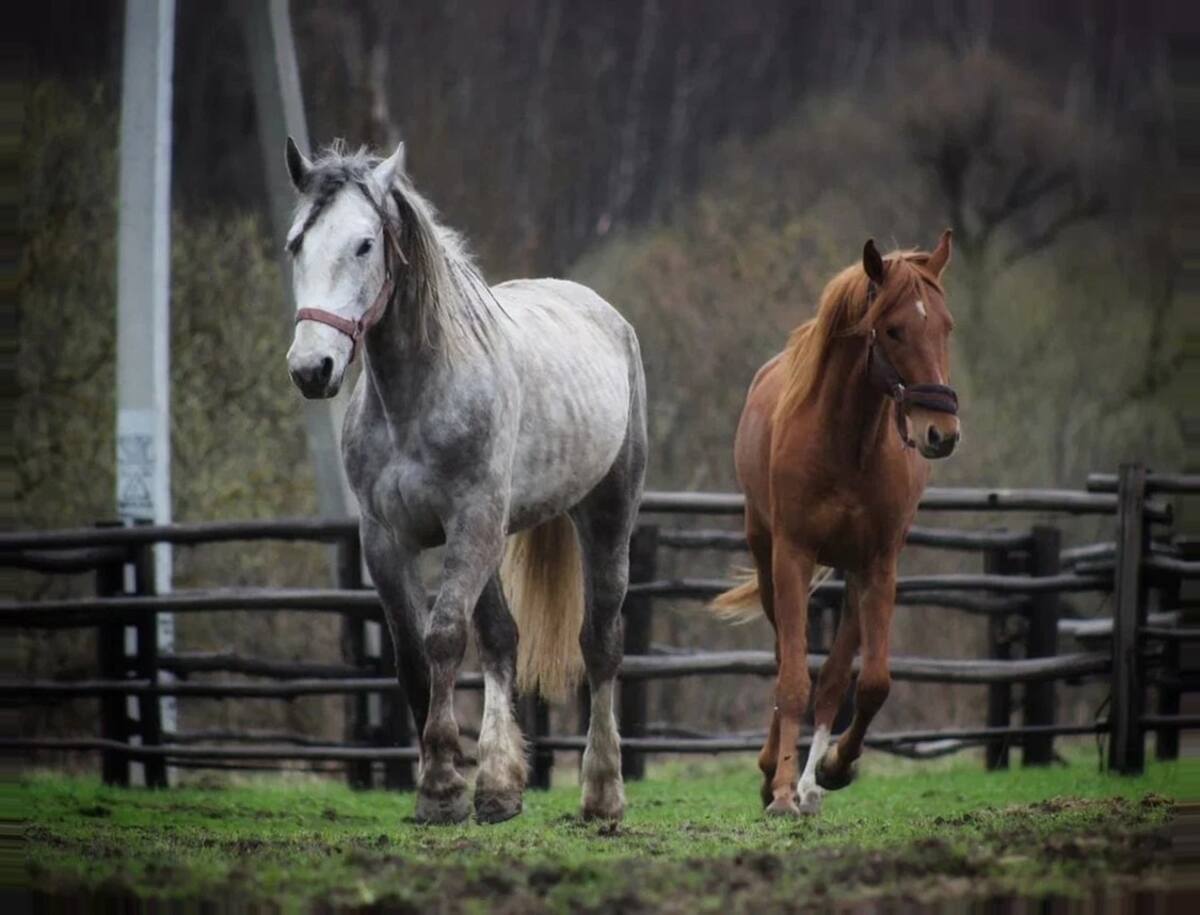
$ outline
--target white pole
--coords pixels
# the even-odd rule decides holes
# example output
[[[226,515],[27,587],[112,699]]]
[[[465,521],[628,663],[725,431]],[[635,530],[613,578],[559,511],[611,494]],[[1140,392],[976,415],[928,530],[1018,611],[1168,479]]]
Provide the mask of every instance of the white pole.
[[[120,135],[117,344],[117,510],[122,520],[170,523],[172,515],[170,494],[169,339],[171,111],[175,13],[174,0],[126,0],[126,10]],[[171,588],[171,553],[168,545],[157,546],[155,591],[166,594]],[[169,614],[158,614],[159,649],[168,653],[174,646],[174,617]],[[176,711],[173,697],[162,699],[162,723],[164,731],[176,730]]]

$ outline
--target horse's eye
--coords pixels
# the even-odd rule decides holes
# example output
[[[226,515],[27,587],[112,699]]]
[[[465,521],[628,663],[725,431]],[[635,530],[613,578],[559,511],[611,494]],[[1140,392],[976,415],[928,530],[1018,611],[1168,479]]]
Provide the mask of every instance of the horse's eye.
[[[364,239],[360,244],[356,252],[356,257],[363,257],[371,250],[373,242],[372,239]]]
[[[898,342],[903,342],[903,333],[901,328],[897,326],[887,328],[886,334],[892,339]]]

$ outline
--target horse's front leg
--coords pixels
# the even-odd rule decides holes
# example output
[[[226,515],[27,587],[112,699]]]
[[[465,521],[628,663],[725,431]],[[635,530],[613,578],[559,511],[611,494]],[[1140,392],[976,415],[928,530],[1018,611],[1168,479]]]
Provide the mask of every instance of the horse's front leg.
[[[856,692],[855,711],[850,727],[818,763],[817,779],[830,787],[839,787],[850,780],[852,763],[861,755],[864,738],[870,723],[883,705],[890,691],[889,655],[890,649],[890,629],[894,606],[896,579],[896,560],[892,557],[859,576],[849,576],[848,585],[857,605],[858,630],[861,641],[861,665]]]
[[[798,775],[797,745],[811,687],[807,655],[807,618],[810,586],[816,561],[782,538],[775,538],[772,565],[775,622],[779,664],[776,688],[776,715],[778,722],[777,758],[771,785],[771,800],[766,809],[767,815],[796,815],[818,811],[797,803],[796,791]]]
[[[396,541],[385,527],[364,515],[360,523],[361,539],[364,557],[379,595],[393,648],[399,680],[403,685],[418,733],[423,732],[429,705],[428,668],[422,649],[427,613],[427,598],[417,567],[417,548]]]
[[[486,583],[498,571],[504,543],[502,514],[476,511],[461,514],[448,525],[441,586],[428,619],[423,641],[430,672],[430,706],[422,738],[422,767],[416,810],[417,821],[432,823],[452,823],[464,821],[471,813],[466,780],[455,768],[455,760],[460,753],[459,732],[453,705],[456,677],[464,655],[467,642],[467,613],[475,606]]]
[[[485,823],[501,822],[519,814],[522,809],[522,796],[527,780],[527,765],[521,731],[513,713],[512,698],[518,637],[517,627],[506,602],[498,575],[493,575],[484,588],[475,609],[474,620],[482,663],[485,687],[484,710],[478,745],[479,758],[474,803],[477,821]]]

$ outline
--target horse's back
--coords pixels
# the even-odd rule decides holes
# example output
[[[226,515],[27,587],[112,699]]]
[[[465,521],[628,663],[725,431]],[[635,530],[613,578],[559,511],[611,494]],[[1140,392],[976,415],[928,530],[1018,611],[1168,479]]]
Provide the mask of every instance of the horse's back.
[[[518,323],[531,319],[535,321],[550,317],[571,325],[578,323],[592,326],[615,341],[623,344],[630,338],[636,339],[632,326],[611,304],[591,288],[573,281],[553,278],[511,280],[492,287],[492,291],[509,314],[516,307]]]

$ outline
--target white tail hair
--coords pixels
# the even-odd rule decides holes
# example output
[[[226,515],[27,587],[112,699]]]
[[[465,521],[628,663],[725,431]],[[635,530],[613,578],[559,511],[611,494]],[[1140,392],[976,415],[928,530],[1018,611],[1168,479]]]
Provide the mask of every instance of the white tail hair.
[[[539,691],[547,700],[563,700],[580,681],[583,665],[579,641],[584,613],[582,559],[573,522],[564,514],[533,528],[518,533],[508,538],[501,574],[504,589],[518,626],[517,686],[523,692]]]

